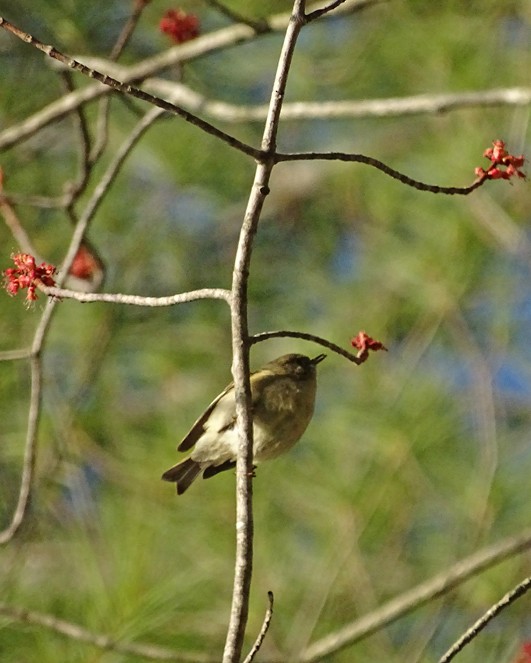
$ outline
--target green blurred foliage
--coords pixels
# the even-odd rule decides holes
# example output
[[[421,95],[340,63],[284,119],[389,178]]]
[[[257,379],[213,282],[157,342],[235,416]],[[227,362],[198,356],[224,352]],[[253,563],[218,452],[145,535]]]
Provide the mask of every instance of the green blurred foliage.
[[[288,660],[308,644],[372,610],[481,547],[529,526],[530,322],[529,186],[495,181],[466,198],[439,196],[411,189],[373,169],[359,164],[300,162],[277,165],[256,241],[251,271],[249,313],[252,332],[283,328],[314,332],[345,346],[363,328],[390,348],[358,369],[332,354],[320,367],[316,415],[302,442],[288,455],[258,469],[255,485],[256,548],[248,646],[262,623],[268,589],[276,594],[275,618],[258,660]],[[45,386],[35,490],[28,520],[18,537],[0,552],[0,597],[16,605],[49,613],[120,640],[142,641],[220,656],[228,620],[234,559],[234,477],[230,472],[195,486],[181,499],[158,476],[176,460],[175,446],[199,413],[230,378],[230,319],[225,303],[204,301],[168,309],[142,309],[65,301],[59,306],[44,353]],[[126,162],[88,232],[107,265],[106,291],[162,295],[205,286],[230,286],[236,242],[254,170],[254,162],[174,117],[152,127]],[[287,100],[359,99],[504,87],[529,84],[531,12],[525,0],[437,3],[413,0],[381,4],[354,16],[318,22],[303,31],[293,63]],[[445,185],[468,185],[491,140],[503,137],[512,153],[530,153],[528,108],[463,109],[442,115],[399,118],[285,121],[280,130],[279,149],[361,151],[423,181]],[[530,572],[526,554],[504,563],[327,661],[434,661],[481,613]],[[0,14],[67,53],[106,56],[127,16],[131,3],[0,0]],[[210,98],[245,104],[267,103],[282,37],[270,35],[191,62],[183,68],[184,81]],[[1,155],[8,193],[57,197],[76,175],[79,139],[68,117]],[[0,130],[18,123],[62,95],[62,84],[39,52],[0,31]],[[0,514],[7,525],[16,501],[24,445],[30,369],[20,361],[0,363]],[[0,621],[0,658],[7,662],[125,662],[139,659],[102,650],[4,617]],[[460,655],[459,661],[511,662],[520,643],[531,637],[529,598],[522,598]],[[70,239],[70,223],[62,211],[20,205],[16,209],[37,250],[51,262],[60,263]],[[0,298],[0,351],[29,346],[43,306],[43,296],[31,310],[6,295]],[[76,211],[80,212],[109,160],[131,131],[145,105],[113,98],[108,149]],[[156,25],[170,3],[152,0],[122,60],[132,63],[169,47]],[[253,347],[253,366],[288,351],[318,352],[306,342],[277,339]],[[254,18],[289,9],[289,3],[253,1],[226,3]],[[199,3],[183,2],[183,8],[199,13],[205,32],[227,25],[229,21]],[[243,140],[259,145],[261,123],[221,125]],[[1,264],[5,269],[16,244],[6,227],[0,224]],[[93,127],[97,104],[86,109]]]

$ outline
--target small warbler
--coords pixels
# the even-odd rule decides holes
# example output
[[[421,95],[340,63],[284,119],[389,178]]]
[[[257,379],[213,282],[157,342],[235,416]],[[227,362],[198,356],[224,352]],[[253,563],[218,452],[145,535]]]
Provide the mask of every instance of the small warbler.
[[[316,366],[327,355],[321,354],[312,359],[300,354],[286,354],[268,363],[250,376],[253,426],[253,462],[258,463],[275,457],[290,449],[300,438],[306,429],[313,415],[316,389]],[[205,479],[225,470],[235,467],[238,449],[234,385],[232,382],[207,408],[178,446],[178,451],[187,451],[196,445],[190,456],[172,467],[162,475],[162,479],[177,483],[177,494],[183,494],[201,473]]]

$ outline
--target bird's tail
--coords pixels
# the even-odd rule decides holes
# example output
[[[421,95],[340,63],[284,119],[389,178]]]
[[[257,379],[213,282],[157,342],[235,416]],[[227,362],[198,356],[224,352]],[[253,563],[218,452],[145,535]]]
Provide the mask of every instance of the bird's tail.
[[[177,494],[180,495],[185,492],[201,472],[203,468],[202,468],[201,464],[193,460],[190,457],[175,465],[162,474],[162,479],[171,482],[176,482]]]

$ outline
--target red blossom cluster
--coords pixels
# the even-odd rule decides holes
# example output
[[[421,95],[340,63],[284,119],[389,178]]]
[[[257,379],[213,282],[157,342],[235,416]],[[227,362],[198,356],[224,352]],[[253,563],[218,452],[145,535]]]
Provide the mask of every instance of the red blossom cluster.
[[[68,271],[69,278],[66,282],[66,287],[83,292],[94,292],[98,290],[102,284],[105,276],[105,266],[95,249],[85,239],[81,244],[76,254]]]
[[[387,348],[379,341],[372,338],[364,331],[360,331],[357,336],[351,339],[351,343],[354,348],[358,349],[357,357],[364,361],[367,359],[370,351],[381,351],[379,350],[387,351]]]
[[[81,279],[90,279],[98,265],[95,257],[86,246],[86,245],[81,244],[76,254],[68,273]]]
[[[37,285],[41,283],[47,286],[55,286],[55,281],[52,275],[56,273],[56,268],[52,265],[43,262],[39,265],[36,265],[35,259],[32,255],[24,253],[11,254],[11,257],[15,264],[15,268],[9,268],[4,271],[5,283],[5,287],[9,295],[15,296],[20,289],[29,289],[25,301],[30,302],[37,300],[36,289]]]
[[[509,180],[515,175],[520,178],[524,178],[527,176],[520,170],[523,166],[525,161],[524,155],[515,156],[508,153],[505,148],[505,143],[501,140],[497,140],[493,142],[493,146],[484,152],[484,156],[491,161],[491,166],[486,170],[480,167],[475,169],[475,173],[478,178],[485,179],[502,179]]]
[[[159,27],[160,31],[170,36],[173,41],[180,44],[193,39],[199,35],[199,18],[193,14],[188,14],[180,9],[171,9],[166,11],[159,23]]]
[[[516,659],[514,663],[531,663],[531,642],[525,642],[522,646],[518,654],[518,658]]]

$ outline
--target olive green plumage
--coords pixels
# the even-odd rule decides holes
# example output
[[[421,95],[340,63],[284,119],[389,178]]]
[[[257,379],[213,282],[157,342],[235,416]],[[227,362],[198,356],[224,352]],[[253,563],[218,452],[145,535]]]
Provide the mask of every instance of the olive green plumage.
[[[268,363],[250,376],[253,425],[253,462],[257,463],[274,458],[288,450],[298,441],[306,429],[313,415],[316,389],[316,365],[326,357],[322,354],[312,359],[301,354],[286,354]],[[205,479],[236,465],[238,442],[236,422],[234,386],[232,382],[207,408],[178,446],[178,451],[187,451],[193,448],[191,455],[162,474],[164,480],[176,482],[178,494],[182,494],[201,473]]]

